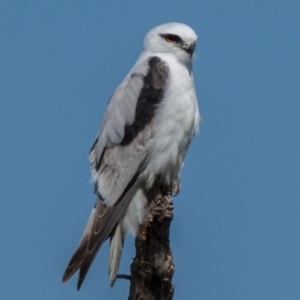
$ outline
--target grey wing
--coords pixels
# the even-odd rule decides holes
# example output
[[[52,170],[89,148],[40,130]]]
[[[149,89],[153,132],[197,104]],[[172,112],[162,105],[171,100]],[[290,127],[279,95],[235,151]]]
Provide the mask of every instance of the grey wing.
[[[89,158],[91,163],[92,174],[96,193],[100,194],[105,203],[109,206],[113,206],[120,196],[120,194],[130,179],[131,175],[135,173],[139,164],[141,157],[136,153],[145,145],[137,145],[134,143],[127,145],[120,145],[125,137],[126,127],[133,125],[135,120],[136,108],[139,96],[144,84],[144,79],[148,72],[149,65],[147,60],[138,65],[127,76],[111,97],[101,125],[100,131],[90,152]]]
[[[92,212],[80,243],[69,264],[63,277],[63,281],[67,281],[80,267],[78,288],[80,288],[88,270],[102,244],[108,237],[113,235],[120,218],[123,218],[132,198],[140,185],[140,175],[147,163],[148,156],[147,145],[152,137],[155,114],[159,104],[162,100],[165,85],[168,78],[168,65],[157,57],[152,57],[138,65],[132,70],[110,99],[107,110],[102,122],[99,134],[90,152],[90,159],[93,176],[95,183],[95,191],[98,197],[96,205]]]
[[[141,167],[141,163],[145,158],[145,146],[151,136],[151,132],[156,110],[163,98],[164,90],[169,74],[169,69],[167,64],[157,57],[152,57],[144,61],[131,71],[124,81],[112,96],[106,113],[101,124],[100,132],[90,152],[90,159],[93,175],[93,179],[96,184],[96,191],[108,206],[113,206],[119,199],[122,193],[134,175]]]
[[[133,125],[135,118],[135,112],[140,92],[144,84],[144,79],[147,74],[149,66],[148,65],[148,59],[135,67],[126,77],[120,86],[116,90],[110,98],[106,112],[103,118],[99,133],[93,146],[90,153],[90,160],[93,170],[100,161],[104,149],[112,147],[113,145],[120,144],[124,137],[126,125]]]

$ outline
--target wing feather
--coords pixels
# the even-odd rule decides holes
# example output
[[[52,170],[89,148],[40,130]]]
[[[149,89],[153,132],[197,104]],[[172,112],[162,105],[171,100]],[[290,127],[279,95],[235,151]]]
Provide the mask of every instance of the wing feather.
[[[110,98],[107,109],[102,121],[98,138],[98,141],[95,146],[91,151],[90,160],[93,168],[96,168],[97,164],[99,164],[102,155],[105,148],[109,148],[117,144],[121,143],[124,137],[124,130],[126,125],[131,125],[134,123],[135,115],[135,111],[140,92],[144,84],[144,79],[149,69],[149,60],[145,60],[130,71],[120,86],[116,90]]]
[[[163,98],[164,91],[169,75],[169,69],[167,64],[157,57],[151,57],[140,64],[132,70],[121,85],[113,95],[110,100],[108,108],[101,126],[100,132],[90,152],[90,159],[92,167],[93,177],[96,184],[96,190],[108,206],[113,206],[119,199],[122,192],[126,187],[128,183],[140,167],[142,161],[144,163],[147,144],[151,137],[153,132],[152,127],[155,117],[155,112]]]
[[[138,181],[134,181],[136,182],[131,186],[122,200],[113,207],[107,207],[102,200],[98,198],[95,207],[92,212],[82,238],[77,249],[73,255],[67,267],[63,276],[63,282],[65,282],[80,268],[77,289],[79,290],[90,267],[104,241],[110,236],[120,217],[124,210],[126,210],[130,203],[130,201],[136,191],[138,185]]]
[[[146,166],[151,153],[149,146],[153,137],[153,129],[155,122],[155,112],[160,102],[163,98],[163,90],[168,78],[168,65],[157,57],[152,57],[137,65],[129,74],[110,99],[100,130],[89,156],[95,187],[95,191],[98,197],[95,207],[92,212],[80,242],[63,276],[63,282],[67,281],[79,268],[78,290],[79,289],[100,247],[107,238],[111,237],[112,243],[110,267],[110,280],[113,285],[119,264],[121,253],[121,245],[123,241],[123,235],[119,232],[121,221],[125,218],[128,207],[145,180],[141,174]]]

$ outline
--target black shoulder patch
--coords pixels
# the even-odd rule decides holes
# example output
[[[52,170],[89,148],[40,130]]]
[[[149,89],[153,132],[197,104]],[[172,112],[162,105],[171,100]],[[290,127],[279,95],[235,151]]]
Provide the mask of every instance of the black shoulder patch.
[[[164,88],[168,79],[169,73],[169,69],[166,63],[159,58],[155,56],[149,60],[149,69],[147,74],[144,78],[144,85],[140,92],[140,94],[137,103],[135,114],[135,120],[133,124],[125,126],[125,133],[121,145],[126,145],[130,143],[146,125],[150,123],[154,116],[156,110],[164,95]]]

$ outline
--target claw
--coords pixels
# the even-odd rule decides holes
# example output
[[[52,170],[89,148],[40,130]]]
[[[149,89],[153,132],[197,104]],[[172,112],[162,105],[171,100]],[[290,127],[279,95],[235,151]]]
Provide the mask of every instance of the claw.
[[[174,197],[178,195],[180,191],[179,185],[175,184],[172,184],[171,191],[171,196]],[[172,193],[173,191],[174,193],[175,194]]]
[[[161,185],[161,190],[164,196],[167,195],[171,195],[171,197],[174,197],[178,195],[180,190],[179,185],[175,184],[171,184],[170,186],[168,185]]]

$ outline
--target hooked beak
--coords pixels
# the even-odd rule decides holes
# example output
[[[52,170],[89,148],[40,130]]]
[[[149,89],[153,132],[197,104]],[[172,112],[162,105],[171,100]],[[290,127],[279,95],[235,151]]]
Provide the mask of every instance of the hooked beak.
[[[195,44],[193,43],[185,43],[182,47],[184,51],[186,51],[189,55],[190,53],[190,57],[192,57],[194,52],[195,46]]]

